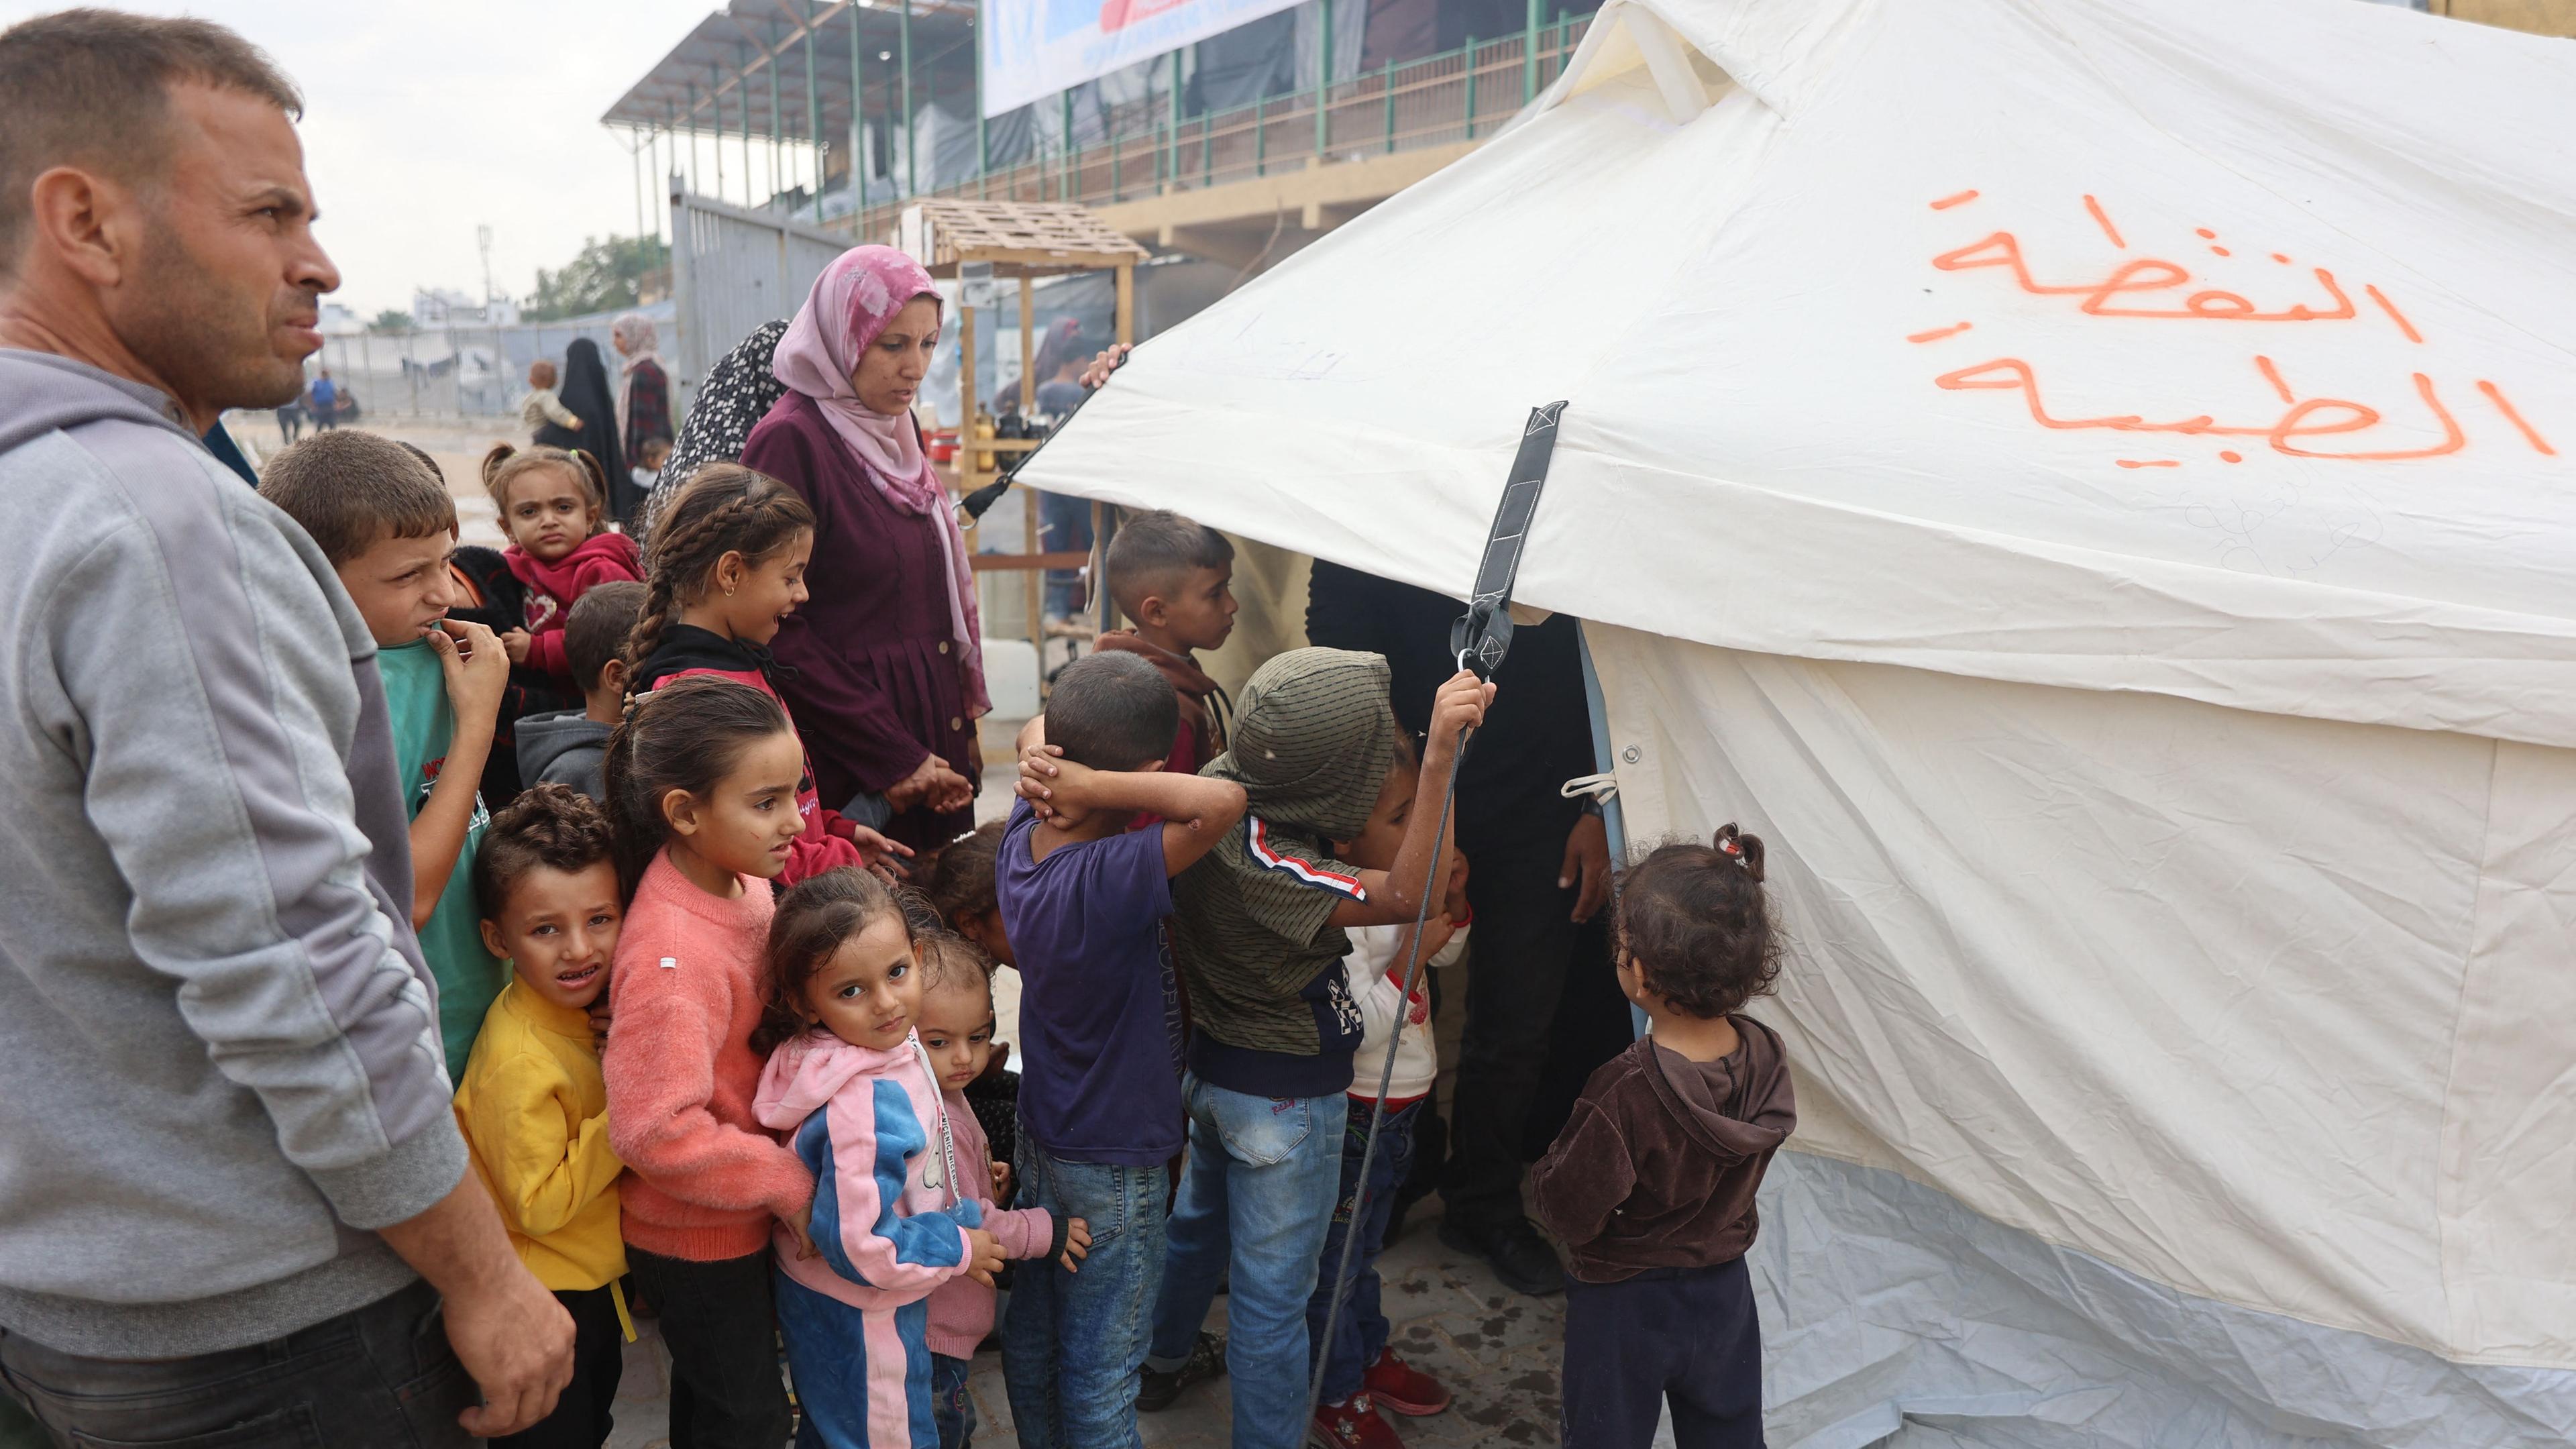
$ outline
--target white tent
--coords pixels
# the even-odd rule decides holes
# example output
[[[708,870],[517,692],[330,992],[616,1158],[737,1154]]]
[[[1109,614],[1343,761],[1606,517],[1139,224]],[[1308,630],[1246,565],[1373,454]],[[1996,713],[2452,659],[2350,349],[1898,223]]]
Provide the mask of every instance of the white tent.
[[[2539,1446],[2576,1440],[2576,363],[2576,46],[2340,0],[1611,0],[1564,80],[1514,129],[1152,344],[1029,470],[1040,487],[1187,512],[1237,533],[1457,594],[1465,590],[1527,406],[1571,399],[1519,597],[1584,619],[1631,840],[1738,819],[1770,838],[1791,957],[1771,1020],[1798,1062],[1802,1125],[1773,1175],[1758,1252],[1775,1444]]]

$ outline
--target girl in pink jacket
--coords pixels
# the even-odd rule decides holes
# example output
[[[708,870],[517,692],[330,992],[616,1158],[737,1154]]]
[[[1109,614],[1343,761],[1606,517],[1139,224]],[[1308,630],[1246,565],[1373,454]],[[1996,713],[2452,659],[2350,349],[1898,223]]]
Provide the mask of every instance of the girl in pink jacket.
[[[777,1315],[808,1431],[830,1449],[940,1449],[933,1404],[929,1298],[941,1285],[964,1278],[988,1286],[1005,1259],[1063,1254],[1073,1226],[1036,1209],[1007,1212],[988,1208],[989,1167],[979,1150],[961,1155],[958,1126],[943,1104],[938,1077],[913,1029],[921,1009],[922,975],[902,909],[881,881],[846,867],[800,883],[779,901],[771,931],[762,1023],[752,1044],[771,1053],[754,1101],[758,1120],[783,1138],[815,1177],[812,1207],[803,1221],[781,1224],[777,1244]]]

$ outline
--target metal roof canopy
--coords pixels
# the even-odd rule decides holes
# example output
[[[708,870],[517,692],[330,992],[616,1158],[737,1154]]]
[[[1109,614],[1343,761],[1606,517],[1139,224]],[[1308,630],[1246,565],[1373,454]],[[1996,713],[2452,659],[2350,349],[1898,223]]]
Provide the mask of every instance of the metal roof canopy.
[[[846,137],[849,131],[851,26],[858,26],[865,85],[872,94],[901,83],[890,62],[878,62],[876,52],[895,50],[904,21],[900,0],[883,3],[802,3],[798,0],[730,0],[726,9],[705,17],[600,117],[604,126],[654,129],[695,127],[793,144],[808,144],[812,98],[819,97],[825,138]],[[942,57],[971,43],[976,6],[963,0],[911,0],[915,87],[934,72],[957,68],[936,65],[926,49]],[[816,40],[813,93],[808,92],[803,43],[809,27]],[[769,121],[774,86],[778,126]],[[971,53],[962,67],[971,72]]]

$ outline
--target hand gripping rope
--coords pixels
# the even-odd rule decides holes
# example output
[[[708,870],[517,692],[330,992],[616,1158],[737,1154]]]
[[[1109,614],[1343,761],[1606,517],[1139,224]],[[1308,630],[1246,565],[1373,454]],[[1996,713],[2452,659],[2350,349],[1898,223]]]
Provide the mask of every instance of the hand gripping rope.
[[[1466,612],[1452,627],[1451,646],[1460,666],[1490,681],[1507,657],[1513,630],[1507,608],[1530,525],[1546,478],[1566,401],[1557,401],[1532,410],[1492,524]],[[1315,1363],[1305,1417],[1310,1424],[1320,1403],[1327,1354],[1350,1288],[1360,1219],[1382,1126],[1402,1029],[1401,1023],[1387,1045],[1366,1135],[1349,1226],[1336,1270],[1324,1330],[1312,1347]],[[1426,879],[1407,957],[1401,999],[1409,1000],[1417,986],[1421,962],[1421,938],[1433,897],[1432,882]],[[1472,731],[1462,729],[1450,766],[1434,840],[1445,838],[1454,803],[1458,771]]]

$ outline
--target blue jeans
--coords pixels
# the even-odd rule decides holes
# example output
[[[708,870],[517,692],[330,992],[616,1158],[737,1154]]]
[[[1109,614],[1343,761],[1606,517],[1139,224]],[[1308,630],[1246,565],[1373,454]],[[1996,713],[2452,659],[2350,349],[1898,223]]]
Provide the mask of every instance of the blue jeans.
[[[934,1418],[938,1431],[940,1449],[970,1449],[977,1420],[974,1404],[966,1388],[972,1364],[968,1360],[932,1354],[932,1385]]]
[[[1358,1177],[1372,1109],[1366,1102],[1351,1101],[1341,1157],[1340,1195],[1320,1260],[1318,1280],[1306,1310],[1313,1353],[1324,1361],[1322,1402],[1341,1403],[1360,1390],[1365,1370],[1387,1343],[1390,1327],[1381,1307],[1381,1281],[1376,1269],[1397,1192],[1412,1166],[1414,1125],[1424,1103],[1418,1101],[1385,1114],[1363,1198]],[[1329,1343],[1322,1337],[1346,1238],[1356,1229],[1359,1244],[1352,1256],[1352,1282]]]
[[[1139,1449],[1136,1398],[1149,1318],[1164,1273],[1167,1179],[1163,1168],[1068,1162],[1049,1157],[1024,1133],[1015,1154],[1020,1203],[1086,1221],[1093,1243],[1078,1273],[1069,1273],[1053,1260],[1018,1264],[1002,1333],[1005,1374],[1019,1442],[1023,1449]]]
[[[1148,1362],[1163,1371],[1185,1363],[1221,1278],[1231,1268],[1227,1362],[1232,1383],[1233,1449],[1297,1449],[1304,1443],[1310,1351],[1306,1315],[1337,1193],[1348,1104],[1347,1096],[1275,1099],[1240,1094],[1205,1082],[1192,1073],[1183,1083],[1189,1126],[1188,1164],[1170,1226],[1170,1245]]]

